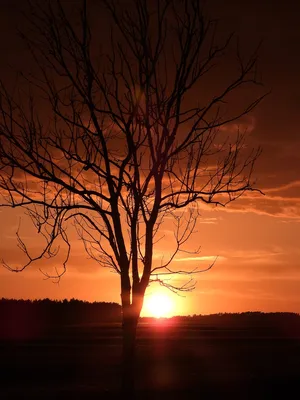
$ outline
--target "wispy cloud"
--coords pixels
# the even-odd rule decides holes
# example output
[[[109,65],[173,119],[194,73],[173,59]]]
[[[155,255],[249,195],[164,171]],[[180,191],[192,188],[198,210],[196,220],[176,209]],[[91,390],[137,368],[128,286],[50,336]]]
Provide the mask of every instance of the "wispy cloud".
[[[218,222],[221,218],[218,218],[215,217],[211,218],[199,218],[199,223],[202,224],[217,224]]]
[[[270,195],[262,196],[249,196],[245,195],[245,196],[237,201],[233,202],[229,204],[221,210],[228,212],[234,212],[247,213],[252,212],[261,215],[265,215],[283,219],[291,219],[296,220],[300,222],[300,197],[286,197],[282,195],[278,196],[268,196]]]
[[[192,256],[188,257],[176,258],[173,260],[176,262],[187,262],[206,261],[210,261],[212,262],[216,260],[216,259],[219,261],[224,261],[226,258],[227,257],[212,255],[208,256]]]
[[[245,115],[236,122],[226,124],[220,127],[220,130],[227,133],[236,132],[244,132],[251,133],[255,128],[256,124],[256,120],[253,116],[247,115]]]
[[[300,180],[296,180],[283,185],[277,186],[279,187],[270,188],[263,190],[266,193],[281,192],[285,191],[289,189],[300,188]]]

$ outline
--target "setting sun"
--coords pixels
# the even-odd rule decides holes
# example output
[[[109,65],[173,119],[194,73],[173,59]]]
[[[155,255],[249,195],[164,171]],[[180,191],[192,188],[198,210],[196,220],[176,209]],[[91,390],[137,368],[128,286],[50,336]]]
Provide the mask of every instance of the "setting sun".
[[[160,293],[154,293],[149,296],[150,297],[145,297],[144,314],[145,316],[149,316],[157,318],[166,317],[170,317],[173,315],[174,309],[174,304],[170,296]]]

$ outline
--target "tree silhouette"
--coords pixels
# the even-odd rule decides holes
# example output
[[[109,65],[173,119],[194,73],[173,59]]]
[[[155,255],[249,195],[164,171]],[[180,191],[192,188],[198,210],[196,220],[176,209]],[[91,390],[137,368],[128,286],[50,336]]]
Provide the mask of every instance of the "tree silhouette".
[[[26,84],[13,93],[2,82],[0,93],[0,146],[1,168],[0,179],[2,206],[24,208],[46,244],[38,255],[31,255],[30,247],[17,231],[18,244],[29,261],[17,268],[4,262],[7,269],[20,272],[42,257],[55,257],[63,247],[65,258],[55,277],[44,272],[50,278],[59,278],[65,273],[71,249],[68,227],[73,222],[89,256],[103,266],[113,269],[120,277],[123,320],[124,388],[130,391],[133,385],[133,364],[136,329],[146,289],[152,281],[176,291],[190,291],[195,286],[191,275],[201,270],[176,269],[171,262],[193,233],[202,203],[225,205],[254,188],[251,175],[259,150],[249,150],[245,145],[245,132],[230,133],[224,140],[224,127],[251,112],[264,96],[253,95],[254,99],[230,109],[229,104],[233,94],[248,85],[259,85],[256,72],[257,50],[245,60],[237,49],[235,78],[225,79],[214,94],[210,95],[206,85],[214,68],[220,66],[232,42],[232,35],[219,42],[216,21],[205,18],[200,0],[163,0],[151,2],[140,0],[122,2],[101,0],[101,20],[110,23],[106,36],[93,21],[93,5],[84,0],[77,15],[70,15],[61,1],[32,2],[29,14],[30,30],[23,36],[35,63],[34,73],[22,74]],[[153,263],[154,248],[162,236],[163,224],[168,219],[174,221],[174,252],[159,264]],[[188,274],[186,282],[180,279]]]

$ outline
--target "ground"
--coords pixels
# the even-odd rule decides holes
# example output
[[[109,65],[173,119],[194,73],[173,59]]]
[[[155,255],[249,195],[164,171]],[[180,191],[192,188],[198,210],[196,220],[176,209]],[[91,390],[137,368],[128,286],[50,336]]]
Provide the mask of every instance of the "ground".
[[[284,330],[278,332],[271,328],[236,328],[205,326],[194,323],[172,323],[158,320],[154,323],[141,323],[138,330],[137,349],[137,380],[136,397],[143,399],[192,399],[196,398],[223,399],[272,399],[280,395],[285,398],[292,396],[293,392],[297,393],[300,379],[300,338],[299,331]],[[0,367],[0,396],[1,400],[12,399],[107,399],[120,398],[120,370],[119,363],[121,355],[121,328],[119,324],[104,324],[95,326],[73,326],[52,329],[30,338],[20,338],[12,340],[2,339],[0,343],[1,362]]]

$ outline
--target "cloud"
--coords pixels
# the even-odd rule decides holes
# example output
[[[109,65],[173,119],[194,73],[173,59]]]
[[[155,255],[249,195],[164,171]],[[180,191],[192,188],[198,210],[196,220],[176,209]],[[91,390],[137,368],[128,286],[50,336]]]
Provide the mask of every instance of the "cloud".
[[[272,251],[262,250],[258,250],[252,249],[254,250],[230,250],[230,252],[224,254],[227,254],[227,257],[233,258],[254,259],[264,257],[275,257],[280,256],[285,254],[284,252],[280,251],[280,249]]]
[[[218,222],[221,218],[211,217],[213,218],[200,218],[199,221],[200,224],[217,224]]]
[[[300,180],[295,180],[297,181],[292,181],[286,184],[278,186],[279,187],[272,188],[268,188],[264,190],[263,191],[263,192],[268,193],[280,192],[283,193],[283,192],[288,190],[297,188],[299,191],[300,187]]]
[[[229,212],[238,212],[247,213],[251,212],[262,215],[266,215],[278,218],[287,219],[294,219],[300,222],[300,181],[295,181],[277,188],[272,188],[264,190],[265,195],[253,192],[245,193],[244,196],[230,203],[224,208],[221,210]]]
[[[244,193],[244,195],[236,200],[229,203],[225,207],[217,206],[213,204],[207,204],[198,199],[198,210],[203,211],[217,211],[247,213],[255,213],[261,215],[265,215],[288,220],[300,221],[300,180],[296,180],[276,187],[264,188],[261,189],[264,194],[254,191]],[[202,217],[200,216],[198,220],[200,224],[217,224],[222,218],[221,216],[217,217]],[[174,211],[174,214],[183,215],[192,209],[196,208],[194,203],[182,209]],[[226,201],[225,196],[219,196],[219,200]]]
[[[239,132],[243,133],[245,132],[250,133],[255,129],[256,125],[256,120],[254,116],[248,115],[244,115],[244,116],[239,119],[239,120],[232,123],[229,123],[220,127],[220,131],[228,133],[234,133]]]
[[[194,256],[188,257],[176,258],[172,261],[177,262],[187,262],[204,261],[210,261],[212,262],[216,260],[220,261],[224,261],[226,258],[222,256],[211,255],[211,256]]]
[[[282,260],[286,258],[286,254],[284,252],[276,251],[252,250],[245,251],[235,250],[227,254],[227,258],[233,263],[238,263],[239,265],[244,264],[248,264],[252,266],[258,265],[260,266],[267,265],[271,265],[273,269],[275,264],[281,264]]]

